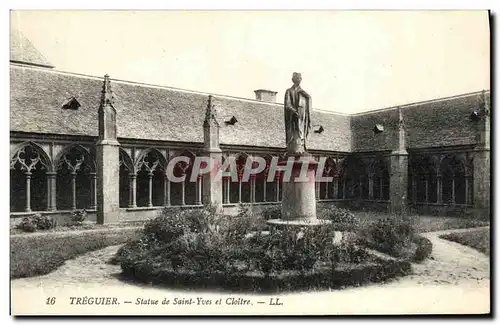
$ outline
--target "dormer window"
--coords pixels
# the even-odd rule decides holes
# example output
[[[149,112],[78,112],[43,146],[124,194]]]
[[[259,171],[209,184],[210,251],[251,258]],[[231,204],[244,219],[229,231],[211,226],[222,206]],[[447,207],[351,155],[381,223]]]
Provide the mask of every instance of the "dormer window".
[[[75,97],[71,97],[63,104],[62,109],[66,109],[77,110],[81,105],[77,100]]]
[[[235,125],[238,121],[235,116],[232,116],[230,119],[225,121],[225,124],[228,125]]]
[[[470,116],[470,119],[473,121],[479,121],[481,118],[480,113],[477,111],[473,111]]]
[[[373,132],[376,134],[381,133],[384,131],[384,126],[380,124],[376,124],[373,128]]]
[[[323,126],[321,125],[320,124],[318,128],[314,130],[314,134],[315,133],[321,134],[324,130]]]

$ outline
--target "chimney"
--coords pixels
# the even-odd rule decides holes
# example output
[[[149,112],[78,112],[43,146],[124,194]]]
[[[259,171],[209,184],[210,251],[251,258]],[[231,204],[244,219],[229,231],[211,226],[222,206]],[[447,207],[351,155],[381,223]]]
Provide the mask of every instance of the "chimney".
[[[256,100],[262,101],[275,103],[276,101],[276,94],[278,93],[270,90],[263,89],[259,89],[254,91],[256,95]]]

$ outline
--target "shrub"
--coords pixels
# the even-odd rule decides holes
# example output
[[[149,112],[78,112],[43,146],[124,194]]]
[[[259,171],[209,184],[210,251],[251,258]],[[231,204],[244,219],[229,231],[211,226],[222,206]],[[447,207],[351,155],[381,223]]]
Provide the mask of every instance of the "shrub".
[[[146,265],[160,261],[161,267],[199,274],[207,274],[218,272],[234,275],[250,271],[262,273],[267,276],[285,271],[296,271],[302,273],[312,270],[318,262],[329,263],[333,267],[339,263],[353,263],[361,261],[367,256],[363,249],[352,243],[333,244],[333,235],[335,228],[332,224],[306,228],[302,230],[292,227],[272,228],[269,234],[265,234],[261,231],[252,232],[253,226],[248,210],[242,209],[240,215],[235,217],[220,216],[205,208],[204,210],[185,210],[160,216],[147,224],[141,239],[124,246],[117,254],[116,261],[120,263],[125,273],[133,274],[147,271]]]
[[[409,255],[409,251],[413,248],[414,244],[413,240],[416,235],[414,220],[411,217],[395,215],[387,218],[377,220],[375,223],[369,223],[359,231],[359,241],[380,251],[396,257],[403,257]]]
[[[264,209],[261,214],[264,219],[266,220],[275,219],[279,219],[282,217],[281,212],[281,206],[279,205],[274,205],[274,206]]]
[[[25,217],[22,220],[15,228],[22,230],[26,232],[34,232],[38,230],[47,230],[52,229],[56,227],[56,221],[52,217],[39,214],[33,214],[33,215]]]
[[[74,223],[79,224],[83,223],[86,219],[87,218],[87,214],[86,209],[81,209],[83,210],[76,210],[72,212],[71,217],[71,221]]]
[[[273,228],[269,234],[258,232],[249,235],[243,227],[232,225],[242,217],[224,218],[219,227],[209,226],[194,230],[186,226],[181,235],[167,242],[158,238],[156,232],[143,232],[141,238],[122,247],[118,252],[116,258],[125,274],[139,280],[156,283],[160,282],[176,286],[219,287],[257,290],[274,289],[284,290],[304,288],[340,287],[344,285],[357,285],[369,281],[379,281],[409,273],[409,265],[402,262],[389,262],[376,260],[354,241],[344,241],[338,245],[334,244],[332,237],[335,228],[330,224],[300,229],[291,227]],[[160,222],[160,217],[155,222]]]
[[[432,248],[433,248],[432,242],[428,239],[424,237],[419,235],[414,238],[414,242],[416,243],[417,247],[413,256],[413,261],[416,262],[420,262],[424,260],[429,257],[432,252]]]
[[[37,228],[34,218],[30,217],[24,217],[20,223],[16,226],[16,228],[26,232],[34,232],[38,229]]]
[[[337,231],[352,231],[357,230],[360,224],[360,221],[351,211],[333,206],[323,207],[324,208],[319,209],[318,214],[319,219],[329,220],[334,226]]]

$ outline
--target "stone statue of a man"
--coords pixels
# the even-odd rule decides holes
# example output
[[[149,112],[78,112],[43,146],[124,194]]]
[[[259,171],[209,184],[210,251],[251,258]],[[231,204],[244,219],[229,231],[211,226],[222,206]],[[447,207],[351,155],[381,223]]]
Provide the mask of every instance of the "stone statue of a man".
[[[310,116],[311,102],[311,96],[300,87],[300,84],[302,79],[300,73],[294,72],[292,77],[293,85],[292,87],[286,90],[284,102],[284,113],[285,123],[286,139],[287,153],[296,154],[301,154],[306,152],[306,140],[311,128]]]

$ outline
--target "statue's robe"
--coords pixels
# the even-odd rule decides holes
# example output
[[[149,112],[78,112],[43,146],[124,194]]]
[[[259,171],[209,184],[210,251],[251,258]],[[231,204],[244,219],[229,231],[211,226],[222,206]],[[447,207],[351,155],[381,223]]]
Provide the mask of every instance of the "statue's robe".
[[[286,138],[287,153],[302,153],[306,152],[306,140],[311,128],[310,116],[311,102],[311,97],[303,90],[299,87],[292,87],[286,90],[284,102],[284,114]]]

